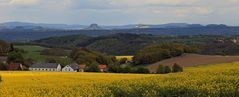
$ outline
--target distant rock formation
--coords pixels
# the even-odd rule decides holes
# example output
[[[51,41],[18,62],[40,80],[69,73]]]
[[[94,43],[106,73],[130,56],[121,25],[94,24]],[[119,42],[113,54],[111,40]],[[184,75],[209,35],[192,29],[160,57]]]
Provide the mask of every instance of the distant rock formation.
[[[103,30],[103,27],[102,29],[99,25],[98,27],[98,24],[92,24],[88,27],[84,29],[87,30]]]

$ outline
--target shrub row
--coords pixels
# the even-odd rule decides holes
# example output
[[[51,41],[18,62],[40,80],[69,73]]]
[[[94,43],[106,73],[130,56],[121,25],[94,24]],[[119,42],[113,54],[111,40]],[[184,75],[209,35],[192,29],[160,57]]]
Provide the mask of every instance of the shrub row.
[[[160,74],[165,74],[173,72],[173,73],[178,72],[183,72],[183,67],[182,67],[179,65],[175,63],[172,67],[160,65],[159,66],[157,70],[157,73]]]

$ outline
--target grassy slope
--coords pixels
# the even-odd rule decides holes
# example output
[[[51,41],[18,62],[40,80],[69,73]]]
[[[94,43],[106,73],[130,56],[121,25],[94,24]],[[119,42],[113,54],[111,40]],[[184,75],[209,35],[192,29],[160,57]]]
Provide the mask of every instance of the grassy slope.
[[[47,48],[45,48],[45,47],[33,45],[25,45],[21,46],[15,46],[16,48],[20,48],[25,50],[26,52],[25,54],[24,52],[24,57],[27,58],[31,58],[37,61],[38,62],[44,62],[45,60],[45,59],[49,58],[54,59],[58,61],[63,64],[67,64],[71,63],[71,60],[69,58],[62,56],[52,56],[40,55],[40,51]]]
[[[30,96],[48,96],[63,97],[61,96],[72,97],[80,96],[105,97],[111,96],[120,97],[170,97],[175,96],[188,97],[192,97],[196,96],[201,97],[209,97],[207,96],[218,97],[218,96],[225,97],[229,96],[232,97],[239,97],[239,63],[227,63],[225,64],[210,65],[190,67],[186,67],[184,73],[174,73],[162,75],[145,74],[117,74],[95,73],[76,73],[54,72],[10,72],[12,71],[4,72],[0,72],[3,78],[3,82],[0,85],[0,94],[3,96],[24,96],[22,97]]]
[[[147,68],[149,68],[151,72],[156,72],[157,69],[159,65],[165,65],[170,66],[174,64],[175,63],[176,63],[182,66],[194,66],[210,64],[214,64],[227,63],[239,61],[239,56],[227,56],[211,55],[206,55],[190,54],[185,54],[181,56],[168,59],[152,64],[148,65]]]

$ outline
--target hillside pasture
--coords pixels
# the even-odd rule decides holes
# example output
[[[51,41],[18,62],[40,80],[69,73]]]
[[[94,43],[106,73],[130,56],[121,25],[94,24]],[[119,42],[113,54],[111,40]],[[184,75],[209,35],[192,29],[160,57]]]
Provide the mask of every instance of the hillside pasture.
[[[81,97],[79,96],[88,97],[239,97],[239,62],[235,63],[215,64],[209,65],[190,67],[186,67],[182,73],[173,73],[161,75],[162,74],[122,74],[100,73],[76,73],[54,72],[32,72],[28,71],[24,72],[16,71],[15,72],[11,71],[0,72],[3,81],[0,84],[0,93],[2,97],[64,97]]]
[[[48,49],[45,47],[34,45],[17,45],[19,46],[14,46],[15,48],[19,48],[24,50],[25,51],[26,51],[23,55],[25,59],[31,58],[32,59],[33,59],[38,62],[45,62],[46,59],[54,59],[60,62],[60,63],[67,64],[71,63],[71,59],[66,56],[55,56],[41,55],[40,52],[45,49]]]
[[[180,65],[185,67],[186,66],[196,66],[200,65],[215,64],[226,63],[235,62],[239,61],[239,56],[229,56],[213,55],[207,55],[191,54],[184,54],[181,56],[172,58],[161,61],[153,64],[147,65],[147,68],[149,68],[151,72],[155,72],[157,69],[159,65],[171,66],[175,63],[179,64]]]

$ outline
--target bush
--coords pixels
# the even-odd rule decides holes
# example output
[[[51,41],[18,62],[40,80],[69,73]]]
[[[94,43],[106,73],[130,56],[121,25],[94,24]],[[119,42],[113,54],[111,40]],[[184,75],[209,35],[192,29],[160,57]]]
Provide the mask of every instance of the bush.
[[[87,67],[86,72],[99,72],[98,65],[97,63],[93,63],[91,64]]]
[[[171,72],[171,68],[168,66],[159,65],[158,70],[157,68],[157,73],[162,74],[166,74]]]
[[[170,67],[169,66],[165,66],[165,73],[171,73],[172,71]]]
[[[7,70],[7,64],[1,63],[0,64],[0,70]]]
[[[121,73],[134,73],[135,71],[131,66],[127,66],[125,67],[121,67],[120,72]]]
[[[149,69],[142,67],[138,67],[135,72],[135,73],[139,73],[146,74],[150,73]]]
[[[183,67],[182,67],[179,65],[175,63],[172,67],[172,72],[183,72]]]
[[[121,71],[121,69],[120,65],[116,64],[112,64],[108,66],[108,71],[114,73],[120,73]]]

